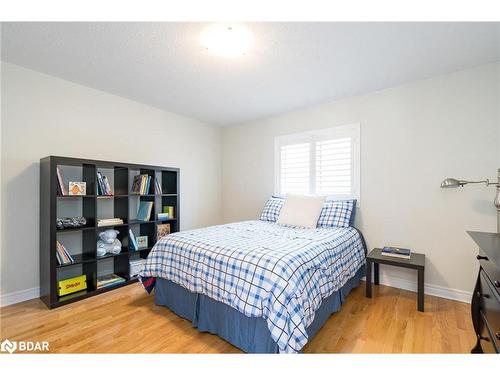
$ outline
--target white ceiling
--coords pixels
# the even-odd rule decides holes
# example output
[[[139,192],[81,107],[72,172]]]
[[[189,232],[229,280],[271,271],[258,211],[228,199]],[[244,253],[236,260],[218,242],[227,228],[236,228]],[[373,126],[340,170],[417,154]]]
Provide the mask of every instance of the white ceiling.
[[[360,94],[500,60],[500,23],[247,23],[255,38],[254,46],[247,56],[231,60],[223,59],[212,55],[199,44],[199,35],[207,24],[199,23],[2,23],[2,60],[16,64],[216,125],[232,125],[350,96]]]

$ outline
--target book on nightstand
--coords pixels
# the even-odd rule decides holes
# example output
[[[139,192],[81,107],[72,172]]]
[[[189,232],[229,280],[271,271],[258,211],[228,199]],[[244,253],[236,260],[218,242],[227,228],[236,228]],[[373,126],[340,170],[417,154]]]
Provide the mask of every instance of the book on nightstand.
[[[389,257],[393,257],[403,259],[409,260],[411,256],[411,250],[409,249],[394,247],[389,247],[387,246],[382,249],[381,254],[381,255]]]

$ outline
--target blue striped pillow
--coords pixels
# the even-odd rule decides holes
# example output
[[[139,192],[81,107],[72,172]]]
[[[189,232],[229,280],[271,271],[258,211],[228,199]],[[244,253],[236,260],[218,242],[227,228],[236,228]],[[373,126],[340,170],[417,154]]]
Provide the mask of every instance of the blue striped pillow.
[[[262,211],[260,218],[263,221],[276,222],[279,216],[282,207],[285,199],[272,196],[266,203]]]
[[[351,200],[335,201],[326,201],[324,204],[317,223],[317,228],[336,227],[344,227],[353,226],[354,222],[355,215],[356,199]]]

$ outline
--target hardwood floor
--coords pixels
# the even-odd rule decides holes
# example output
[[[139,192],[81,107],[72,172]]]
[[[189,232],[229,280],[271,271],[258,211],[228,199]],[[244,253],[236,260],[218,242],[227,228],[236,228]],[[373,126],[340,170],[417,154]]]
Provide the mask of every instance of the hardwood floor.
[[[146,294],[138,283],[54,310],[49,310],[38,300],[32,300],[0,309],[1,339],[40,341],[49,341],[50,351],[56,353],[240,353],[239,349],[212,334],[198,332],[189,322],[179,317],[165,308],[154,305],[153,297]],[[425,295],[425,313],[416,311],[416,293],[383,286],[374,286],[373,296],[371,300],[364,297],[364,283],[350,294],[341,311],[333,315],[317,335],[303,350],[307,353],[468,353],[473,345],[475,338],[470,316],[470,305]]]

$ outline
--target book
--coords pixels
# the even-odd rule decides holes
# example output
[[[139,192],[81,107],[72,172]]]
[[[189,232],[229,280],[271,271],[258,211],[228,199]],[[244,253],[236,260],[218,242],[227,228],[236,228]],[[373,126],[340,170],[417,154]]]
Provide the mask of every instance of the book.
[[[78,182],[70,181],[69,184],[69,189],[68,191],[69,195],[77,196],[82,195],[86,195],[86,182]]]
[[[138,245],[134,234],[132,230],[130,228],[129,231],[129,242],[131,250],[137,251],[138,249]]]
[[[145,175],[142,175],[141,184],[141,195],[145,195],[146,194],[146,190],[147,178],[149,176]]]
[[[135,177],[134,175],[131,191],[134,194],[140,194],[141,179],[142,179],[141,175],[136,175]]]
[[[382,249],[381,254],[381,255],[391,257],[395,257],[409,260],[411,256],[411,250],[409,249],[393,247],[387,247],[387,246]]]
[[[155,194],[162,194],[162,190],[161,185],[158,179],[155,178]]]
[[[125,279],[115,274],[108,274],[110,275],[98,276],[97,279],[97,288],[99,289],[104,287],[108,287],[122,283],[126,281]]]
[[[149,221],[151,216],[151,212],[153,207],[153,202],[141,201],[139,204],[139,208],[137,214],[137,220],[142,221]]]
[[[103,175],[102,177],[104,185],[106,190],[106,194],[109,195],[113,195],[113,193],[110,185],[107,176]]]
[[[165,221],[169,220],[169,215],[166,213],[158,213],[157,216],[158,220],[161,221]]]
[[[56,257],[59,265],[69,264],[74,263],[74,260],[62,243],[58,241],[56,241]]]
[[[69,259],[66,255],[63,249],[62,244],[58,241],[56,241],[56,249],[57,253],[59,256],[60,263],[58,264],[66,264],[70,263]]]
[[[158,224],[157,227],[157,241],[159,241],[162,237],[166,236],[171,233],[170,224]]]
[[[168,218],[171,219],[175,218],[174,217],[174,207],[172,206],[163,206],[163,213],[164,213],[168,214]]]
[[[98,219],[97,226],[100,227],[107,226],[120,225],[124,224],[123,220],[119,218],[112,218],[110,219]]]
[[[104,184],[101,172],[98,172],[97,175],[99,191],[99,195],[107,195],[106,189]]]
[[[59,189],[61,193],[61,195],[67,195],[67,191],[66,191],[62,177],[62,175],[58,166],[56,168],[56,172],[58,183]]]
[[[104,195],[103,188],[100,176],[100,172],[98,172],[97,175],[97,195]]]
[[[98,195],[112,195],[112,191],[108,180],[107,177],[100,172],[97,173],[98,187]]]

